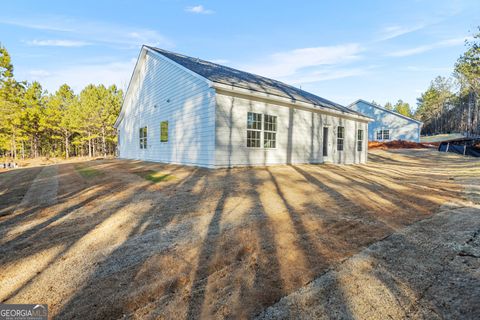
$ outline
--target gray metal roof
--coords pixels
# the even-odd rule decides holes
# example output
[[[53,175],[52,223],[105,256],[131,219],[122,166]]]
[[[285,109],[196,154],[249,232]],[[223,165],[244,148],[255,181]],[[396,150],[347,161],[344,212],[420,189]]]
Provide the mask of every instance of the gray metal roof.
[[[207,61],[153,47],[147,46],[146,47],[160,54],[190,70],[213,82],[232,86],[250,90],[275,95],[296,101],[300,101],[343,112],[363,116],[362,114],[343,106],[313,94],[279,81],[235,69]]]

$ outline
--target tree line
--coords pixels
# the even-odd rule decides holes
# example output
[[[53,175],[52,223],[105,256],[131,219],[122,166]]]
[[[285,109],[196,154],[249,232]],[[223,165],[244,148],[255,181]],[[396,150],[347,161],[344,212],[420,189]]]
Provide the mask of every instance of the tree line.
[[[108,86],[88,84],[79,94],[75,94],[73,90],[66,84],[61,85],[55,93],[48,93],[37,80],[33,82],[19,81],[15,80],[11,58],[6,48],[0,45],[0,157],[10,157],[14,159],[34,158],[42,156],[47,157],[94,156],[105,156],[115,153],[116,145],[116,133],[113,126],[121,107],[123,99],[123,92],[114,85]]]
[[[415,116],[424,123],[422,131],[425,134],[430,134],[459,132],[469,135],[480,135],[480,105],[479,101],[480,89],[480,26],[479,32],[473,35],[472,40],[466,41],[466,51],[459,57],[454,66],[452,77],[436,77],[431,83],[428,89],[418,99]]]

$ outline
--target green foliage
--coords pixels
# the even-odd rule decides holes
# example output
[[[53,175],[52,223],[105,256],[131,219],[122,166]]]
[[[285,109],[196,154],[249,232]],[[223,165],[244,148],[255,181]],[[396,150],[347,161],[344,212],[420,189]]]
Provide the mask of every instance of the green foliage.
[[[96,177],[102,175],[102,172],[94,168],[82,165],[76,165],[75,168],[78,173],[84,178],[88,179]]]
[[[452,91],[453,85],[452,80],[444,77],[438,76],[431,83],[428,89],[417,100],[417,105],[418,105],[415,116],[424,122],[427,122],[434,117],[447,109],[454,95]]]
[[[469,41],[466,41],[467,51],[458,59],[454,69],[454,75],[459,81],[463,88],[469,90],[473,90],[477,95],[480,94],[480,32],[477,33],[473,35],[473,40]]]
[[[13,78],[13,65],[12,65],[10,56],[8,52],[4,47],[0,45],[0,81],[4,81],[4,80],[9,78]]]
[[[116,134],[113,125],[120,111],[123,100],[123,92],[115,86],[106,87],[102,85],[88,85],[77,96],[67,84],[63,84],[54,94],[47,94],[38,82],[28,83],[16,81],[13,76],[13,66],[7,50],[0,46],[0,156],[9,156],[15,158],[20,154],[25,157],[50,156],[88,155],[95,156],[100,152],[105,155],[114,153],[116,145]]]
[[[168,181],[176,179],[176,177],[170,174],[166,173],[159,172],[153,171],[148,171],[147,173],[142,176],[145,178],[145,179],[155,183],[163,182],[164,181]]]
[[[412,117],[413,116],[412,113],[409,103],[403,102],[400,98],[393,108],[394,111],[398,113],[408,117]]]
[[[384,108],[388,110],[392,110],[393,111],[394,109],[393,105],[389,102],[387,102],[384,107]]]

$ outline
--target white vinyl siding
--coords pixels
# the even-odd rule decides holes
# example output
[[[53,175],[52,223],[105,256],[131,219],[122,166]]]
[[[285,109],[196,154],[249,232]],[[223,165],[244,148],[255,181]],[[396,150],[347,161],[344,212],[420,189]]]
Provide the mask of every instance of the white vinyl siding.
[[[262,165],[296,163],[324,163],[323,150],[323,128],[328,126],[331,130],[328,138],[330,145],[329,154],[332,163],[365,163],[367,159],[367,152],[366,148],[361,152],[356,152],[356,135],[358,129],[367,131],[367,123],[358,121],[290,107],[286,105],[274,104],[267,101],[250,99],[246,97],[217,92],[216,99],[217,103],[216,112],[216,149],[215,153],[216,167],[221,167],[251,165]],[[249,112],[276,117],[275,148],[247,148],[247,124],[246,117]],[[344,153],[336,150],[336,143],[337,134],[336,130],[339,125],[345,128]],[[262,126],[263,136],[266,132],[265,119],[263,119]]]
[[[368,117],[372,118],[373,121],[368,124],[368,131],[365,131],[365,140],[372,141],[395,140],[401,140],[419,142],[422,123],[413,119],[404,116],[362,100],[359,100],[348,107]],[[383,130],[389,130],[388,135],[384,136]]]
[[[147,51],[139,59],[137,68],[138,72],[133,77],[125,101],[123,118],[118,127],[122,134],[122,142],[119,147],[119,157],[124,158],[213,167],[214,165],[215,135],[215,90],[209,87],[208,81],[194,75],[177,64],[158,54]],[[144,126],[148,126],[148,148],[139,150],[139,129]],[[168,120],[168,142],[161,142],[161,122]]]

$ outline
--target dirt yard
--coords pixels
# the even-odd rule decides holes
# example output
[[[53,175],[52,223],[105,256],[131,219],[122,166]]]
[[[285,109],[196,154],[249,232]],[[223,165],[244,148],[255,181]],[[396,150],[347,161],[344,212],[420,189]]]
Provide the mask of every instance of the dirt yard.
[[[418,221],[434,221],[432,215],[447,208],[474,208],[480,192],[480,160],[428,150],[375,150],[370,153],[368,165],[339,166],[335,165],[302,165],[212,170],[135,161],[101,160],[25,168],[0,173],[0,303],[47,303],[53,318],[109,319],[124,318],[151,319],[293,317],[290,300],[302,290],[307,290],[333,272],[340,272],[366,251],[383,244],[408,231],[417,240],[437,233],[421,231]],[[396,281],[413,296],[425,296],[423,287],[397,277]],[[336,288],[346,285],[373,286],[379,281],[368,281],[358,276],[348,283],[336,282]],[[444,303],[454,306],[471,292],[456,291],[457,298]],[[391,288],[390,295],[397,301],[404,301],[403,291]],[[385,255],[402,256],[399,249],[382,251]],[[464,232],[469,238],[476,225],[470,224]],[[303,301],[302,310],[307,311],[316,307]],[[470,276],[480,286],[478,270]],[[455,279],[468,276],[457,272],[450,275]],[[427,307],[418,308],[403,314],[410,315]],[[415,245],[404,246],[406,251],[416,250]],[[317,308],[304,316],[319,315]],[[447,229],[438,222],[438,233]],[[442,281],[449,281],[448,275],[443,275]],[[419,254],[416,259],[430,259]],[[402,318],[400,312],[392,318]]]

